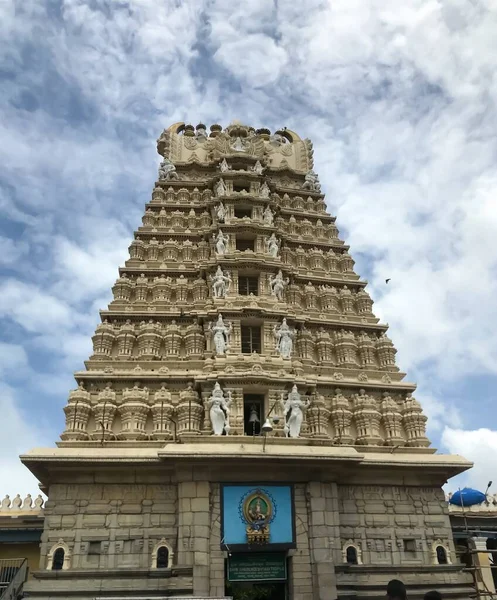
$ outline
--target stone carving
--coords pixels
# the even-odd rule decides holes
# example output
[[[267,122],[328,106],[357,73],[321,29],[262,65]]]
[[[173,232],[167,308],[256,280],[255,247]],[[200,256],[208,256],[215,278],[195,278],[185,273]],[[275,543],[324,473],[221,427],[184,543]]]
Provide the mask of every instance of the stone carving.
[[[273,296],[275,296],[278,301],[283,301],[283,295],[285,288],[289,283],[289,278],[284,279],[281,268],[276,275],[270,278],[270,282],[271,292]]]
[[[231,276],[226,272],[228,271],[223,272],[220,266],[218,266],[215,274],[210,276],[212,283],[213,298],[224,298],[229,292],[230,286],[232,281]]]
[[[231,166],[228,164],[225,158],[223,158],[223,159],[219,164],[219,168],[222,173],[224,173],[232,170]]]
[[[232,401],[231,392],[227,392],[227,399],[226,399],[219,383],[216,382],[214,389],[207,403],[209,410],[210,419],[214,435],[222,435],[224,430],[228,436],[230,429],[229,421],[230,411],[229,409]]]
[[[265,240],[268,252],[273,258],[276,258],[278,255],[280,247],[280,242],[276,236],[274,232],[273,232],[271,236]]]
[[[225,206],[224,206],[223,202],[220,202],[217,206],[215,210],[216,217],[218,221],[218,222],[223,223],[227,222],[226,221],[227,211]]]
[[[248,149],[248,145],[247,141],[238,136],[233,143],[229,144],[231,149],[236,151],[237,152],[244,152]]]
[[[276,349],[279,353],[282,358],[290,358],[292,353],[293,345],[293,340],[295,336],[295,330],[289,327],[285,318],[284,317],[282,323],[279,328],[275,325],[273,329],[276,340]]]
[[[321,190],[321,185],[320,185],[318,176],[312,169],[307,172],[305,176],[305,180],[302,186],[302,189],[306,189],[308,190],[320,192]]]
[[[274,214],[271,209],[269,205],[267,205],[263,213],[263,218],[264,224],[268,225],[269,226],[273,226],[274,220]]]
[[[220,313],[216,322],[209,323],[209,327],[213,340],[216,352],[216,354],[221,355],[226,353],[229,347],[230,337],[232,331],[232,327],[231,323],[224,323],[222,315]]]
[[[199,402],[199,395],[193,388],[191,383],[189,383],[187,389],[180,391],[180,402],[176,409],[178,424],[178,435],[196,435],[200,434],[200,428],[203,409]]]
[[[270,189],[268,186],[266,182],[264,182],[260,188],[259,192],[259,196],[262,198],[269,198],[270,193]]]
[[[154,397],[154,403],[151,408],[153,423],[153,430],[152,435],[154,439],[163,440],[171,439],[173,436],[171,432],[171,421],[174,410],[172,403],[172,396],[169,390],[168,391],[163,383],[160,389],[155,392]]]
[[[295,383],[285,402],[283,393],[281,398],[284,403],[284,408],[285,424],[284,431],[287,437],[299,438],[304,416],[304,412],[308,407],[310,403],[310,399],[302,400],[296,384]]]
[[[208,137],[206,129],[204,125],[203,124],[199,124],[196,128],[195,135],[196,139],[200,142],[204,141]]]
[[[160,164],[159,169],[159,181],[175,180],[179,179],[175,166],[166,156]]]
[[[259,175],[262,175],[264,168],[258,159],[255,164],[251,169],[254,172]]]
[[[218,197],[222,197],[226,195],[227,191],[226,185],[223,179],[222,178],[215,184],[214,188],[215,196]]]
[[[220,229],[217,235],[213,234],[213,239],[215,243],[216,253],[218,255],[224,255],[227,251],[228,246],[227,246],[229,239],[229,235],[222,234],[224,233]]]

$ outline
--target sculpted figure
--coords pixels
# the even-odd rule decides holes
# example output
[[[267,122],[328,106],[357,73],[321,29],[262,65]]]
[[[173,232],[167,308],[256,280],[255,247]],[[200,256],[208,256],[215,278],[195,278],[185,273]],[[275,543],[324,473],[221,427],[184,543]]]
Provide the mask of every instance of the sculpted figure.
[[[276,275],[270,279],[270,284],[272,295],[274,295],[278,301],[283,301],[283,293],[285,288],[289,282],[289,278],[284,279],[281,268]]]
[[[282,323],[279,328],[279,330],[275,324],[274,331],[274,335],[276,339],[276,348],[282,358],[290,358],[293,346],[293,340],[295,336],[295,332],[294,329],[290,328],[287,323],[286,318],[283,318]]]
[[[166,156],[160,164],[159,169],[159,181],[172,180],[178,180],[179,178],[175,166]]]
[[[223,202],[220,202],[218,206],[217,204],[216,211],[216,217],[219,223],[224,223],[227,215],[227,211],[225,206],[224,206]]]
[[[231,282],[231,278],[227,272],[223,272],[220,266],[218,266],[215,274],[210,276],[212,282],[212,286],[213,294],[214,298],[224,298],[228,293]]]
[[[229,422],[229,415],[230,413],[229,408],[232,401],[231,392],[227,393],[228,398],[226,399],[218,382],[216,382],[213,392],[207,403],[208,408],[211,409],[209,413],[214,435],[222,435],[224,429],[228,435],[230,429]]]
[[[260,197],[265,198],[269,198],[270,193],[270,189],[266,182],[264,182],[260,188],[259,193]]]
[[[235,139],[235,142],[230,145],[230,148],[238,152],[242,152],[245,151],[246,141],[245,144],[239,136]]]
[[[213,234],[213,238],[215,242],[216,250],[216,254],[220,255],[224,255],[227,251],[227,246],[229,239],[229,235],[224,235],[221,229],[217,235]]]
[[[216,197],[222,197],[226,195],[227,191],[227,189],[224,180],[221,178],[215,185],[214,189]]]
[[[272,146],[279,146],[285,142],[286,141],[284,137],[279,134],[274,134],[270,135],[269,141]]]
[[[231,323],[225,324],[220,313],[216,322],[211,322],[209,325],[209,329],[213,337],[216,353],[220,355],[226,353],[229,347],[229,339],[232,331],[232,327]]]
[[[285,433],[290,437],[295,438],[299,437],[304,416],[304,412],[309,406],[311,400],[302,401],[300,393],[299,393],[296,385],[294,385],[291,392],[288,395],[285,403],[284,404],[284,414],[286,421],[284,429]],[[282,400],[283,402],[284,395],[282,395]]]
[[[231,167],[227,162],[225,158],[223,158],[223,159],[219,165],[219,168],[222,173],[227,172],[231,170]]]
[[[321,184],[320,186],[318,175],[311,169],[305,176],[305,181],[302,186],[303,189],[306,189],[319,192],[321,189]]]
[[[257,174],[260,175],[262,175],[264,169],[259,160],[258,160],[252,168],[251,170]]]
[[[268,252],[272,257],[276,258],[278,255],[280,244],[279,240],[276,237],[274,231],[270,237],[266,239],[266,247],[267,245]]]
[[[274,214],[269,206],[270,205],[267,205],[263,213],[263,219],[265,224],[272,226],[274,222]]]
[[[203,125],[199,125],[196,129],[195,136],[198,141],[204,141],[207,137],[207,133],[206,129]]]

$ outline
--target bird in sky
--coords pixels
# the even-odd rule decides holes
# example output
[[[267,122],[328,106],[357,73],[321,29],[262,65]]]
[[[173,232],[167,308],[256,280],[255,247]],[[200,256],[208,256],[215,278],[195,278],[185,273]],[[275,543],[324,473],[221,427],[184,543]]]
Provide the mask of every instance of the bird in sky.
[[[386,285],[387,284],[391,281],[391,278],[387,278],[385,281]]]

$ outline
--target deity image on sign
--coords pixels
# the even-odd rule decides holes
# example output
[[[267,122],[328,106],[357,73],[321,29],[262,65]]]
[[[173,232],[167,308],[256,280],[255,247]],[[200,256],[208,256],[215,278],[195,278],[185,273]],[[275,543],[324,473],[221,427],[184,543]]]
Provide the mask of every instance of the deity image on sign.
[[[265,241],[268,251],[269,254],[275,259],[278,255],[280,244],[279,240],[276,237],[274,231],[271,236]]]
[[[229,322],[225,324],[223,318],[221,314],[219,314],[217,321],[209,323],[209,329],[212,335],[214,344],[216,350],[216,354],[221,355],[226,353],[229,347],[229,341],[232,330],[232,326]]]
[[[209,414],[213,430],[213,434],[219,436],[223,434],[223,430],[228,435],[230,430],[229,419],[230,412],[229,409],[232,401],[231,392],[227,392],[227,399],[226,399],[219,383],[216,381],[214,389],[207,403],[207,408],[209,408]]]
[[[227,215],[227,211],[225,206],[224,206],[223,202],[220,202],[218,206],[216,207],[215,212],[218,222],[223,223],[224,223]]]
[[[281,268],[276,275],[270,278],[270,282],[271,292],[273,296],[275,296],[278,301],[283,301],[283,293],[285,288],[289,283],[289,278],[284,279]]]
[[[273,330],[276,341],[276,349],[279,353],[282,358],[290,358],[293,346],[293,340],[295,336],[295,330],[289,327],[285,318],[284,317],[282,323],[279,328],[275,325]]]
[[[274,214],[269,206],[270,205],[267,205],[263,213],[263,218],[264,224],[271,226],[273,225],[274,221]]]
[[[227,251],[227,246],[229,239],[229,235],[222,234],[224,233],[220,229],[217,235],[213,234],[213,238],[215,242],[216,254],[219,255],[224,255]]]
[[[175,165],[167,158],[165,156],[163,160],[160,164],[158,173],[159,175],[159,181],[172,180],[179,180]]]
[[[302,401],[300,393],[298,392],[297,385],[294,385],[291,392],[288,395],[284,405],[285,426],[284,431],[287,436],[294,438],[299,438],[304,416],[304,412],[309,406],[311,400]],[[284,396],[282,393],[282,403]]]
[[[224,298],[228,294],[229,290],[232,280],[230,276],[227,272],[223,272],[220,266],[218,266],[215,274],[210,276],[212,284],[213,298]]]
[[[239,513],[246,525],[246,530],[247,540],[249,544],[264,544],[270,542],[270,524],[274,519],[276,515],[276,506],[274,500],[265,490],[257,489],[249,492],[243,497],[239,507]]]

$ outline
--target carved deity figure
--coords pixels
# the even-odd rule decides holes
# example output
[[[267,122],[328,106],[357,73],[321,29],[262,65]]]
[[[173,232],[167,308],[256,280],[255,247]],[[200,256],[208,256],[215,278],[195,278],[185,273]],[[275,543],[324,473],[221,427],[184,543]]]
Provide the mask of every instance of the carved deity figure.
[[[227,246],[229,239],[229,235],[222,234],[224,233],[220,229],[217,235],[213,234],[213,238],[215,242],[216,252],[217,255],[224,255],[227,251]]]
[[[163,160],[160,164],[159,169],[159,181],[174,180],[179,180],[175,165],[167,158],[165,156]]]
[[[273,225],[274,221],[274,214],[271,209],[269,205],[267,205],[263,213],[263,218],[264,224],[271,226]]]
[[[223,318],[220,313],[216,322],[209,323],[209,329],[212,335],[216,351],[216,354],[221,355],[226,353],[229,347],[230,336],[232,331],[232,325],[228,321],[225,325]]]
[[[262,175],[264,168],[258,159],[257,161],[253,167],[250,169],[254,172],[259,175]]]
[[[231,167],[227,162],[225,158],[222,158],[224,159],[220,162],[219,167],[220,171],[224,173],[225,172],[231,171]]]
[[[227,191],[226,185],[223,179],[222,178],[215,184],[214,188],[215,194],[218,197],[222,197],[226,195]]]
[[[227,211],[225,205],[221,201],[217,206],[215,210],[216,217],[219,223],[225,223],[225,220],[227,215]]]
[[[283,293],[285,288],[289,283],[289,278],[284,279],[281,268],[275,276],[270,278],[270,282],[271,292],[273,296],[275,296],[278,301],[283,301]]]
[[[272,257],[276,258],[278,255],[280,244],[279,240],[276,237],[274,231],[270,237],[266,239],[266,244],[268,251],[268,252]]]
[[[209,413],[214,435],[222,435],[223,430],[228,434],[230,429],[229,418],[230,413],[229,409],[232,401],[231,392],[227,392],[227,399],[226,399],[219,383],[216,382],[214,389],[207,403],[207,407],[210,409]]]
[[[275,134],[270,135],[269,142],[272,146],[279,146],[286,142],[285,138],[279,134],[275,133]]]
[[[284,403],[284,407],[285,425],[284,430],[287,436],[294,438],[299,437],[304,416],[304,412],[309,406],[311,400],[302,401],[300,393],[298,392],[297,385],[294,385],[291,392],[289,393],[285,402]],[[284,395],[282,395],[282,403],[283,401]]]
[[[242,141],[242,140],[238,135],[235,140],[229,147],[237,152],[242,152],[246,150],[246,148],[247,142]]]
[[[196,129],[195,136],[198,141],[204,141],[207,137],[207,133],[206,129],[203,125],[199,125]]]
[[[305,181],[302,186],[303,189],[306,189],[319,192],[321,189],[321,185],[320,185],[318,176],[312,169],[306,173],[305,177]]]
[[[212,282],[212,286],[213,294],[214,298],[223,298],[228,294],[229,290],[232,280],[230,276],[227,272],[223,272],[220,266],[218,266],[215,274],[210,276]]]
[[[259,196],[262,198],[269,198],[270,193],[270,189],[266,182],[264,182],[260,188],[259,192]]]
[[[283,318],[282,323],[279,328],[275,325],[273,330],[276,341],[276,349],[279,353],[282,358],[290,358],[292,353],[293,345],[293,340],[295,336],[295,331],[288,326],[286,318]]]

